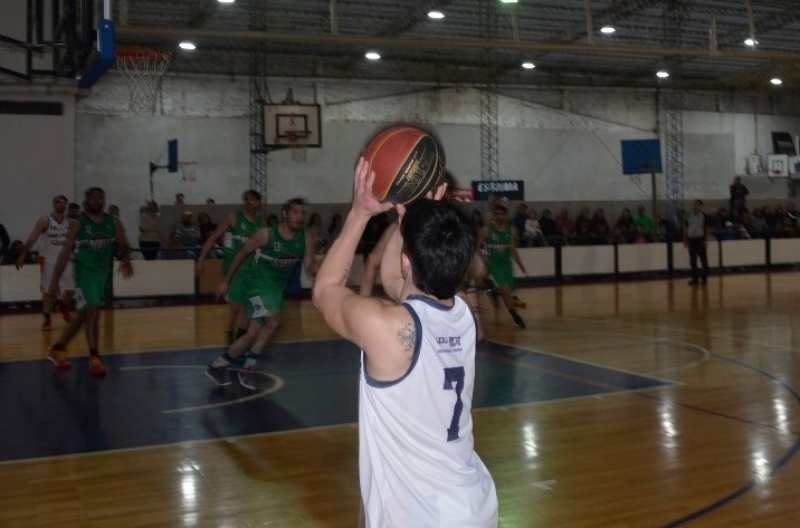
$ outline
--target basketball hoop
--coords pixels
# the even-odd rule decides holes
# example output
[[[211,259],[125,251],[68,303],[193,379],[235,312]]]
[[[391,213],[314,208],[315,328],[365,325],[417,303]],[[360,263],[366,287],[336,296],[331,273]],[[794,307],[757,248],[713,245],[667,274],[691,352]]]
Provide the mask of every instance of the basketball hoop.
[[[300,130],[296,131],[286,131],[287,140],[292,150],[292,160],[297,163],[306,162],[308,140],[311,133],[307,130]]]
[[[171,52],[147,48],[138,49],[119,49],[116,54],[117,66],[127,83],[129,90],[129,109],[136,114],[154,114],[156,109],[156,103],[163,75],[171,60],[172,56]]]

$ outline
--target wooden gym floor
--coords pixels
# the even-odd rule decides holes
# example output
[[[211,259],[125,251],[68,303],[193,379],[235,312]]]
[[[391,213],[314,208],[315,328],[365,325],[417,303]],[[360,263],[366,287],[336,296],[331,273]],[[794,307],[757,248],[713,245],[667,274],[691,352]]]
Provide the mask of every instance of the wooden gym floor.
[[[515,330],[508,315],[481,298],[488,338],[479,348],[474,417],[476,448],[496,479],[502,527],[632,527],[687,526],[788,527],[800,525],[795,491],[800,487],[800,394],[798,272],[714,276],[706,287],[690,287],[684,279],[542,287],[519,290],[527,329]],[[358,509],[356,405],[359,353],[328,330],[309,301],[289,301],[284,324],[262,364],[265,388],[254,395],[235,384],[219,390],[202,375],[202,367],[221,350],[223,305],[128,308],[103,313],[100,347],[110,374],[96,381],[86,373],[82,336],[71,346],[72,370],[62,374],[41,358],[64,324],[56,318],[52,334],[42,334],[38,314],[0,316],[0,490],[0,527],[119,528],[148,527],[355,527]]]

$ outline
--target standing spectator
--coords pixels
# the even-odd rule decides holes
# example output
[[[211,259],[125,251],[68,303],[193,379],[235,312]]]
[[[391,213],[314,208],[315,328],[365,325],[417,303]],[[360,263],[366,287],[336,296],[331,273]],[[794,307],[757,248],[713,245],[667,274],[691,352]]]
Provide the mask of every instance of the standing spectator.
[[[693,210],[686,214],[685,220],[684,239],[684,246],[688,248],[692,277],[689,285],[694,285],[698,284],[698,278],[701,284],[706,285],[708,273],[707,246],[707,240],[709,235],[710,227],[709,219],[703,211],[704,202],[698,199],[693,202]],[[698,271],[697,260],[700,259],[702,270]]]
[[[155,260],[158,254],[158,250],[160,246],[161,218],[159,212],[159,205],[154,201],[147,201],[147,211],[141,217],[139,228],[140,233],[139,238],[139,245],[143,255],[146,260]]]
[[[182,216],[180,221],[176,223],[170,233],[170,238],[177,233],[180,243],[180,247],[191,250],[199,249],[201,236],[199,226],[193,222],[193,212],[188,210],[183,212]]]
[[[730,208],[733,214],[740,213],[746,209],[746,196],[749,195],[749,191],[745,185],[741,181],[741,177],[736,176],[729,189],[730,191]]]

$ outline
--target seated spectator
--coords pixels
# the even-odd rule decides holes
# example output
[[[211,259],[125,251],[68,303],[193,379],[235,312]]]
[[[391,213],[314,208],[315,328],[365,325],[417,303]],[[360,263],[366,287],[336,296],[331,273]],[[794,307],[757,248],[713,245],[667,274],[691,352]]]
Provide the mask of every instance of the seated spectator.
[[[635,225],[630,209],[625,208],[622,213],[616,224],[616,228],[620,230],[622,234],[628,243],[634,241],[636,236]]]
[[[189,210],[183,212],[181,220],[174,225],[170,234],[170,239],[177,234],[180,247],[192,250],[199,250],[201,237],[199,227],[193,221],[194,214]]]
[[[615,227],[611,234],[609,238],[609,243],[614,244],[626,244],[628,241],[626,235],[620,227]]]
[[[637,209],[637,215],[633,217],[634,224],[637,226],[642,227],[646,237],[650,240],[654,239],[655,231],[655,222],[646,212],[646,208],[640,205]],[[637,239],[638,237],[638,229],[637,231]]]
[[[580,212],[574,223],[575,232],[578,236],[585,237],[593,235],[594,233],[589,207],[583,207]]]
[[[556,221],[552,218],[552,212],[548,209],[544,209],[541,216],[540,221],[539,219],[541,229],[545,237],[549,239],[552,238],[557,237],[559,233],[557,229]]]
[[[341,231],[343,224],[343,219],[341,214],[337,213],[333,215],[333,216],[327,230],[327,235],[328,243],[330,244],[337,238]]]
[[[596,236],[601,237],[605,239],[611,234],[610,226],[607,220],[604,215],[604,211],[602,208],[598,208],[595,212],[592,218],[592,226],[591,230]]]
[[[211,219],[209,214],[205,212],[201,212],[198,216],[198,225],[200,233],[200,245],[203,245],[211,234],[216,230],[217,224],[213,223]]]
[[[528,247],[529,243],[525,236],[525,222],[528,220],[529,216],[528,208],[526,204],[522,203],[517,208],[516,213],[512,221],[512,225],[516,228],[518,237],[518,247]]]
[[[755,208],[752,213],[749,224],[747,227],[749,232],[755,237],[760,238],[764,236],[770,228],[763,216],[761,208]]]
[[[180,235],[174,231],[169,240],[168,246],[160,252],[160,256],[161,260],[171,260],[194,259],[196,255],[195,251],[186,248],[181,245],[181,240]]]
[[[636,227],[636,236],[633,242],[637,244],[645,244],[649,242],[644,226],[638,225]]]
[[[575,225],[570,216],[569,210],[563,207],[556,221],[556,228],[558,232],[561,236],[565,236],[571,237],[575,232]]]
[[[535,211],[531,211],[528,218],[525,223],[525,228],[524,230],[525,236],[529,241],[530,246],[548,246],[547,242],[543,232],[542,232],[538,216]]]

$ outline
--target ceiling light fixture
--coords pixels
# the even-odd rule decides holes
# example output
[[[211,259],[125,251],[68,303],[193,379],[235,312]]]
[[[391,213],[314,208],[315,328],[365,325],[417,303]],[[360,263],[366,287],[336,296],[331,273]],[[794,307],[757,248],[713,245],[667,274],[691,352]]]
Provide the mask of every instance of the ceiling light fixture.
[[[378,60],[382,57],[381,56],[378,52],[372,51],[368,51],[365,55],[366,58],[370,60]]]
[[[428,12],[427,16],[432,19],[443,19],[445,16],[443,12],[437,10],[433,10]]]
[[[771,84],[775,85],[776,86],[782,85],[783,83],[782,79],[775,77],[777,78],[773,78],[770,80]]]
[[[514,4],[518,3],[518,0],[501,0],[501,3],[510,4]]]
[[[663,70],[659,70],[656,74],[657,77],[663,79],[668,78],[670,75],[667,71]]]
[[[608,35],[612,34],[616,32],[615,28],[611,26],[603,26],[600,30],[601,33]]]
[[[529,61],[527,61],[522,63],[522,68],[530,70],[535,68],[536,67],[534,63]]]
[[[216,0],[219,2],[217,3],[222,3],[227,4],[234,3],[235,0]]]
[[[753,38],[748,38],[744,40],[744,44],[749,47],[754,47],[759,44],[759,42]]]
[[[183,41],[179,43],[179,47],[182,49],[187,50],[195,50],[197,46],[193,43],[189,41]]]

